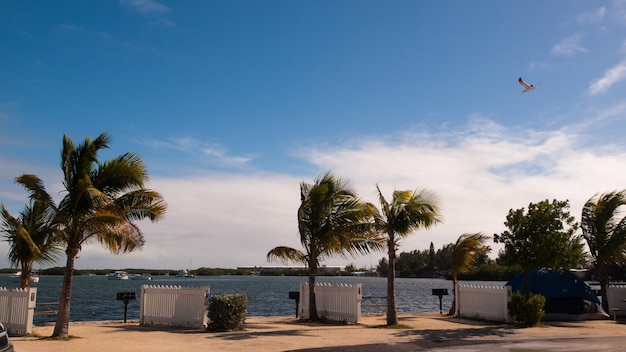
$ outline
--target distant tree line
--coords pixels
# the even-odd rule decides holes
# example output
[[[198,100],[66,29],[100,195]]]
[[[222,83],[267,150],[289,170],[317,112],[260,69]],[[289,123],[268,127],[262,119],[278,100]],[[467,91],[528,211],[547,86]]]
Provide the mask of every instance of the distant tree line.
[[[431,242],[429,250],[415,250],[408,252],[403,252],[399,254],[396,264],[396,276],[403,278],[443,278],[450,279],[451,277],[453,243],[447,244],[435,251],[434,246]],[[499,264],[499,259],[494,260],[485,255],[477,255],[472,267],[468,273],[458,275],[459,280],[490,281],[506,281],[523,271],[519,265],[509,265]],[[376,272],[378,276],[386,277],[388,263],[386,258],[381,258],[376,268]]]

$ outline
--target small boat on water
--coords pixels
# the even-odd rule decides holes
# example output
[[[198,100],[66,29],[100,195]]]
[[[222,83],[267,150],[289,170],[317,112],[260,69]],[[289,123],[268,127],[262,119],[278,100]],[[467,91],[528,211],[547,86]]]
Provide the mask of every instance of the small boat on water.
[[[176,275],[176,277],[189,278],[195,278],[195,275],[191,274],[186,270],[180,270]]]
[[[112,280],[128,280],[129,278],[128,274],[124,271],[115,271],[108,274],[107,275],[107,279]]]
[[[39,281],[39,277],[37,273],[32,271],[30,279],[30,283],[38,283]],[[21,278],[21,271],[18,271],[18,272],[11,274],[11,278],[15,280],[13,281],[19,281]]]
[[[133,274],[135,275],[131,275],[130,278],[132,280],[152,280],[152,277],[148,274],[149,275],[139,274]]]

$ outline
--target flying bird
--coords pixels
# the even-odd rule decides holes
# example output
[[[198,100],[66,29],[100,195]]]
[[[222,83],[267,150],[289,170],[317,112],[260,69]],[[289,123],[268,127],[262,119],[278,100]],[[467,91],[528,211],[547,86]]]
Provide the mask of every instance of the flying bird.
[[[519,84],[523,86],[525,89],[521,92],[524,93],[529,92],[535,89],[535,86],[531,84],[530,85],[527,83],[520,77],[518,80]]]

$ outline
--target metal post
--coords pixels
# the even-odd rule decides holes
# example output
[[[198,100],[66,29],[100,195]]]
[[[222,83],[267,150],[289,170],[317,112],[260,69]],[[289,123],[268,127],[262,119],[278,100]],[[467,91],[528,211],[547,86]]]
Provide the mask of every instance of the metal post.
[[[127,309],[129,301],[128,299],[124,299],[124,323],[128,322],[127,321]]]
[[[442,296],[444,295],[448,295],[448,290],[446,289],[432,289],[432,295],[435,295],[439,297],[440,305],[440,314],[442,314]]]
[[[442,314],[442,295],[439,295],[440,307],[440,314]]]
[[[298,309],[300,296],[300,292],[298,291],[290,291],[289,294],[289,298],[294,300],[296,304],[295,307],[295,315],[297,319],[298,317]]]
[[[124,323],[128,322],[127,321],[127,314],[128,304],[130,300],[135,300],[136,298],[135,292],[118,292],[117,295],[117,300],[123,301],[124,303]]]

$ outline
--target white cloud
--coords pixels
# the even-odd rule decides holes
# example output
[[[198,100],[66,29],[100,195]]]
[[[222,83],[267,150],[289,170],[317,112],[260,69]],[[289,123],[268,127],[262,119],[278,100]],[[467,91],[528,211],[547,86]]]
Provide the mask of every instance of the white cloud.
[[[436,248],[455,241],[461,233],[481,231],[488,235],[502,232],[507,211],[546,199],[570,200],[571,214],[579,219],[583,203],[595,193],[624,188],[623,176],[626,172],[626,153],[623,149],[607,144],[595,149],[581,141],[586,126],[550,131],[508,129],[490,120],[474,116],[468,125],[458,129],[437,132],[403,133],[385,137],[369,136],[350,141],[344,145],[302,149],[298,156],[321,172],[330,170],[337,175],[350,179],[363,199],[377,204],[374,185],[378,183],[386,197],[394,190],[426,188],[435,192],[441,198],[444,222],[431,230],[417,232],[404,239],[399,251],[427,249],[432,241]],[[296,214],[299,203],[299,182],[311,182],[318,174],[204,172],[186,176],[168,177],[152,173],[148,187],[161,192],[168,203],[168,210],[164,219],[156,223],[143,222],[139,224],[148,242],[141,251],[115,257],[97,244],[83,246],[77,268],[186,268],[192,259],[192,267],[231,267],[267,264],[265,256],[272,247],[284,245],[300,248]],[[325,263],[331,265],[354,263],[359,266],[375,265],[385,254],[381,252],[358,258],[333,258]],[[622,103],[609,109],[592,112],[600,122],[624,110]],[[51,175],[44,180],[51,193],[59,194],[60,185],[49,182],[60,180],[59,175]],[[191,140],[183,139],[174,144],[182,150],[193,150],[197,145]],[[496,253],[499,245],[491,244]]]
[[[551,54],[557,56],[571,56],[579,53],[589,51],[584,47],[582,46],[581,41],[582,39],[580,34],[576,34],[567,38],[563,40],[559,43],[555,45],[551,51]]]
[[[330,170],[337,175],[350,179],[363,199],[375,203],[374,185],[378,183],[386,196],[396,189],[416,189],[424,187],[437,193],[442,201],[444,223],[431,230],[421,231],[406,238],[399,250],[427,249],[431,241],[438,248],[457,239],[462,233],[481,231],[488,235],[502,232],[507,211],[546,199],[570,200],[571,214],[578,218],[584,202],[596,193],[623,188],[623,176],[626,172],[626,153],[617,148],[603,147],[602,152],[579,146],[578,136],[561,131],[529,131],[509,130],[489,120],[475,119],[466,129],[441,133],[401,134],[390,140],[372,137],[351,141],[350,145],[311,149],[300,156],[322,171]],[[170,205],[165,220],[155,224],[141,224],[148,242],[142,251],[114,258],[118,267],[153,267],[184,268],[191,259],[194,266],[232,267],[250,265],[268,265],[265,259],[266,252],[279,244],[300,248],[295,211],[299,204],[299,182],[312,182],[316,174],[303,176],[274,173],[262,174],[211,173],[191,178],[164,178],[155,176],[149,186],[161,192]],[[82,253],[81,267],[111,266],[111,255],[99,249],[93,252]],[[375,265],[385,253],[375,253],[370,256],[355,259],[337,258],[327,261],[328,265],[354,263],[360,266]]]
[[[146,16],[152,19],[150,24],[163,27],[171,27],[176,26],[174,22],[166,18],[171,11],[170,8],[154,0],[119,0],[122,5],[131,12],[137,13],[143,16]]]
[[[529,69],[532,71],[536,70],[545,69],[549,67],[549,64],[545,62],[531,62],[529,65]]]
[[[599,8],[587,11],[582,13],[577,16],[577,20],[578,22],[583,24],[596,23],[600,22],[604,19],[606,12],[606,8],[604,7],[599,7]]]
[[[626,60],[621,62],[615,66],[607,70],[602,77],[598,79],[591,83],[588,89],[588,93],[592,95],[596,95],[602,93],[606,91],[614,85],[620,82],[626,78]]]
[[[586,114],[586,118],[579,123],[568,126],[567,129],[575,132],[582,131],[588,131],[592,129],[596,126],[604,126],[610,121],[618,119],[623,119],[626,115],[626,101],[621,101],[613,105],[601,108],[592,109]]]
[[[231,156],[224,147],[216,143],[208,142],[186,137],[180,138],[172,138],[166,141],[145,139],[138,142],[154,149],[168,149],[185,153],[191,155],[197,155],[201,156],[200,161],[223,166],[236,167],[243,167],[254,158],[251,156]]]
[[[121,5],[122,4],[134,12],[142,14],[148,14],[163,13],[170,12],[170,8],[167,7],[154,0],[120,0]]]
[[[614,0],[613,3],[613,7],[610,12],[609,12],[611,16],[618,24],[622,24],[622,25],[626,24],[626,1],[622,0]]]

